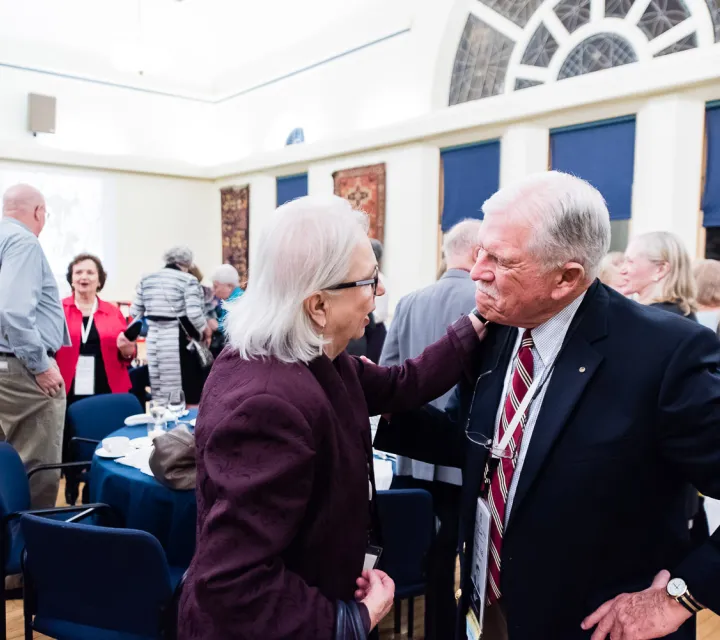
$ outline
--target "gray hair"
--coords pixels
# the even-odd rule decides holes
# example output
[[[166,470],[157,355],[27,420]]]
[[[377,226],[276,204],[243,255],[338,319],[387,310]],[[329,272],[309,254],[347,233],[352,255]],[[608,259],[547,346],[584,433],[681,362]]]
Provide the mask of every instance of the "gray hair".
[[[500,190],[485,202],[482,208],[485,216],[506,213],[512,209],[533,217],[541,223],[531,243],[530,249],[542,262],[549,269],[558,267],[570,261],[580,263],[584,268],[588,279],[593,281],[597,277],[602,259],[608,251],[610,244],[610,221],[607,206],[600,192],[586,181],[572,175],[555,171],[549,171],[530,176],[515,184]]]
[[[213,271],[211,281],[231,285],[236,287],[239,286],[240,282],[238,271],[231,264],[222,264]]]
[[[187,246],[174,246],[164,253],[163,258],[166,264],[173,264],[179,266],[190,267],[193,262],[193,253]]]
[[[446,259],[469,257],[474,248],[479,242],[479,234],[482,222],[476,219],[464,219],[453,226],[443,237],[443,253]]]
[[[336,196],[305,196],[283,205],[268,217],[263,225],[250,269],[247,289],[244,295],[227,306],[229,310],[225,325],[230,345],[245,359],[272,357],[284,362],[309,362],[316,358],[326,342],[316,331],[304,308],[304,301],[312,294],[341,283],[348,277],[353,251],[363,241],[367,242],[368,219],[364,213],[354,210],[348,201]]]
[[[382,242],[374,238],[370,239],[370,240],[373,251],[378,264],[380,264],[382,260],[383,255],[383,251],[384,251]]]

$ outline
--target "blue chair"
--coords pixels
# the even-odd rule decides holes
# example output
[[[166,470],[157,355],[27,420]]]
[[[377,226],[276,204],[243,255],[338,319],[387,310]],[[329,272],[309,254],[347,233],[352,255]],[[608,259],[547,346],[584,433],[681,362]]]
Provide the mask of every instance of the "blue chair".
[[[109,528],[57,521],[26,515],[20,522],[26,547],[24,556],[25,614],[25,639],[32,640],[34,631],[63,640],[155,640],[175,637],[178,602],[184,570],[169,568],[162,545],[151,535],[139,530]]]
[[[377,505],[382,535],[383,551],[381,558],[381,568],[395,581],[395,633],[400,633],[402,605],[403,600],[408,599],[408,638],[413,638],[414,614],[414,598],[426,594],[426,559],[435,534],[435,519],[431,494],[425,490],[415,489],[403,489],[399,490],[377,491]]]
[[[87,467],[87,463],[72,463],[38,466],[27,474],[20,456],[10,444],[2,442],[0,446],[0,640],[6,640],[6,607],[5,576],[21,573],[21,554],[24,544],[19,527],[19,519],[23,514],[32,513],[50,517],[68,517],[72,515],[85,517],[98,508],[110,508],[105,505],[90,505],[82,507],[70,507],[36,510],[31,510],[31,500],[29,484],[29,478],[37,472],[72,467]]]
[[[67,424],[70,431],[69,462],[91,461],[96,447],[109,434],[123,427],[125,418],[145,411],[138,399],[131,393],[123,394],[103,394],[80,400],[69,406]],[[66,472],[66,499],[69,504],[75,504],[78,496],[80,483],[85,482],[84,498],[88,495],[88,473]]]

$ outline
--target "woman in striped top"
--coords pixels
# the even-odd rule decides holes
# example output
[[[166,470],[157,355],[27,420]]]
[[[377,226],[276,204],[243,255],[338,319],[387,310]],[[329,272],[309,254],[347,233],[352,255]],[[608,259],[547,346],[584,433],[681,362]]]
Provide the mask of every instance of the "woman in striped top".
[[[188,404],[198,404],[205,376],[199,366],[195,354],[187,349],[189,343],[186,332],[196,339],[208,341],[211,333],[206,320],[202,291],[199,281],[187,271],[193,263],[192,251],[186,247],[174,247],[164,254],[165,267],[141,279],[136,291],[136,297],[129,314],[134,318],[143,316],[148,320],[147,354],[152,395],[156,397],[166,397],[174,390],[183,389]],[[185,330],[181,329],[181,322]]]

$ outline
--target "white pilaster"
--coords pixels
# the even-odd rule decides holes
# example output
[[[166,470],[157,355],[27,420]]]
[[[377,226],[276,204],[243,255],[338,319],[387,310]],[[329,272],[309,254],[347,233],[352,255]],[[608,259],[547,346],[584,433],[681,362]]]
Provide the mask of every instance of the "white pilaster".
[[[547,128],[527,125],[516,125],[508,128],[502,139],[501,146],[501,156],[500,183],[501,187],[508,185],[531,174],[548,170],[549,164],[549,132]]]
[[[276,207],[276,180],[274,176],[263,174],[251,175],[247,181],[250,186],[249,221],[250,230],[249,235],[249,266],[251,267],[253,262],[253,258],[259,237],[265,221],[268,215],[273,212]]]
[[[632,237],[650,231],[663,230],[672,231],[680,236],[692,257],[696,256],[698,249],[697,243],[702,176],[705,104],[702,99],[671,95],[650,100],[638,111],[635,150],[635,162],[631,232]]]

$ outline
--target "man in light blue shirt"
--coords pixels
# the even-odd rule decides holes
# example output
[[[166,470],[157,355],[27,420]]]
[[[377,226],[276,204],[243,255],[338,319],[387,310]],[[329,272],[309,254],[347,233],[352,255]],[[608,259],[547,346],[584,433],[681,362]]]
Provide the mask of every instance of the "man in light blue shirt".
[[[27,467],[60,462],[66,397],[63,381],[53,356],[62,346],[71,344],[56,282],[38,239],[46,220],[45,202],[41,193],[29,185],[17,185],[8,189],[3,198],[3,216],[0,220],[0,439],[8,442],[17,450]],[[44,472],[34,475],[30,483],[33,508],[53,507],[56,501],[60,473]]]
[[[424,349],[445,335],[448,326],[475,307],[475,285],[469,276],[477,258],[480,220],[463,220],[448,231],[442,244],[448,269],[438,281],[401,299],[398,304],[384,346],[380,362],[384,366],[398,365],[421,354]],[[428,563],[428,588],[426,596],[426,630],[428,640],[438,639],[442,640],[452,637],[455,623],[454,579],[456,550],[458,537],[458,521],[462,475],[460,469],[433,465],[399,456],[396,475],[392,485],[392,489],[419,488],[428,490],[433,496],[434,509],[440,525]],[[444,409],[451,391],[431,403],[435,408]]]

